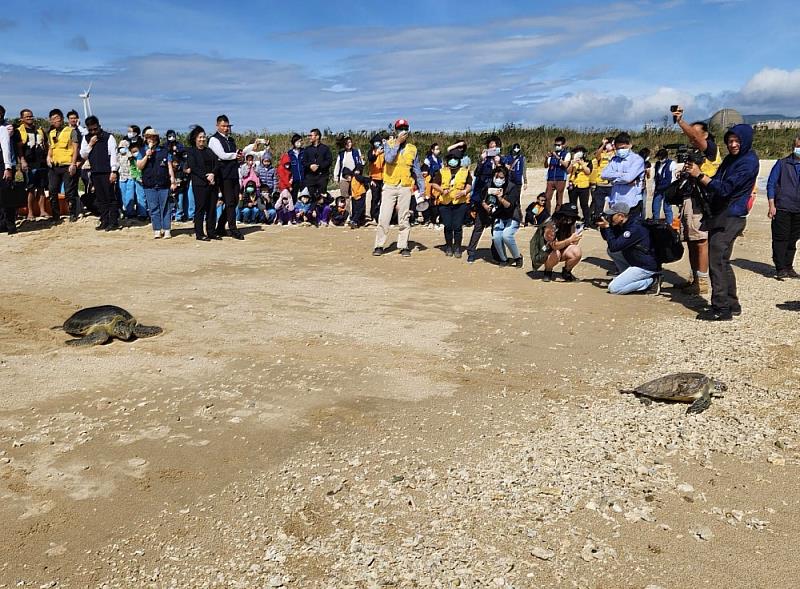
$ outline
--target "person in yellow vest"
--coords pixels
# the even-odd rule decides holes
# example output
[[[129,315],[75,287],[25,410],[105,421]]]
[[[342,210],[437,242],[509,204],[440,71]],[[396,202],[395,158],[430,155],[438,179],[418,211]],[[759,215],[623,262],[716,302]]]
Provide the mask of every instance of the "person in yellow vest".
[[[590,184],[592,201],[590,218],[585,221],[587,226],[596,229],[596,220],[600,219],[605,208],[605,203],[611,194],[611,183],[601,177],[601,173],[608,165],[615,155],[615,147],[612,137],[605,137],[602,141],[591,162]]]
[[[708,294],[710,289],[709,274],[709,256],[708,233],[701,227],[702,217],[701,205],[692,198],[686,198],[681,208],[681,220],[684,231],[692,274],[692,279],[686,282],[682,287],[687,294],[696,294],[701,295]],[[722,161],[720,151],[706,123],[699,121],[689,124],[683,119],[684,110],[679,104],[675,112],[670,112],[674,120],[680,127],[693,147],[702,152],[706,159],[700,168],[701,172],[710,178],[714,176]]]
[[[35,216],[32,212],[37,205],[41,216],[48,219],[45,208],[45,190],[47,186],[47,155],[48,151],[46,135],[42,129],[36,126],[33,112],[29,109],[20,110],[21,123],[17,129],[19,142],[18,148],[20,168],[25,178],[27,193],[28,220],[34,220]],[[56,209],[53,214],[57,219],[58,215]]]
[[[60,214],[58,200],[58,195],[63,184],[65,195],[70,206],[70,221],[76,221],[80,205],[78,199],[78,170],[74,162],[79,159],[80,136],[65,124],[63,112],[58,108],[50,110],[49,117],[51,128],[48,135],[48,147],[47,164],[49,168],[48,181],[49,187],[48,192],[54,221],[58,222]]]
[[[462,167],[460,154],[449,152],[445,159],[445,163],[436,176],[437,183],[431,182],[431,194],[438,194],[438,209],[444,226],[445,248],[445,255],[449,257],[462,258],[463,227],[466,219],[472,186],[472,178],[468,168]]]
[[[592,164],[586,160],[586,150],[584,146],[580,145],[574,148],[572,159],[568,168],[568,188],[569,202],[577,207],[579,202],[584,224],[589,223],[591,218],[591,211],[589,206],[590,190],[590,182],[592,171]]]
[[[352,172],[349,168],[344,168],[341,175],[342,179],[346,179],[349,183],[350,190],[351,206],[349,225],[351,229],[355,229],[364,225],[365,221],[367,185],[368,181],[363,175],[363,166],[359,163]]]
[[[409,135],[409,122],[404,119],[398,119],[394,126],[394,134],[383,142],[384,158],[382,198],[373,255],[378,256],[383,254],[388,235],[390,223],[395,209],[397,210],[398,232],[397,246],[403,257],[410,257],[411,252],[408,246],[410,231],[410,203],[415,186],[419,193],[424,193],[425,186],[416,147],[408,141]]]

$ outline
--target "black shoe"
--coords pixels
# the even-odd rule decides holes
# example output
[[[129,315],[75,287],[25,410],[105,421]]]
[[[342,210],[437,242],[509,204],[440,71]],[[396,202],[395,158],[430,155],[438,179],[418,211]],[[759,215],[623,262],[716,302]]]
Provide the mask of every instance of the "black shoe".
[[[661,291],[662,283],[663,278],[661,274],[656,274],[658,275],[653,276],[653,281],[647,290],[647,294],[656,295],[660,295]]]
[[[794,269],[790,267],[791,268],[786,269],[786,271],[788,278],[800,278],[800,274],[797,273]]]
[[[411,255],[411,250],[408,248],[403,248],[405,249],[401,249],[400,254],[404,257],[410,257]]]
[[[553,272],[551,269],[550,271],[546,270],[543,272],[543,276],[542,278],[543,282],[551,282],[553,278]]]
[[[234,230],[230,232],[231,237],[238,240],[244,240],[245,238],[243,234],[238,230]]]
[[[615,277],[619,275],[620,273],[616,270],[610,270],[606,272],[606,276],[613,277]]]
[[[228,236],[228,234],[226,230],[224,228],[220,228],[218,227],[216,231],[216,235],[220,237],[220,238]]]
[[[78,221],[78,216],[76,215],[70,215],[69,219],[70,223],[73,223]]]
[[[97,231],[105,231],[108,226],[104,223],[102,223],[95,227],[96,232]]]
[[[572,274],[571,270],[565,268],[563,269],[562,270],[562,279],[566,282],[572,282],[577,281],[577,278]]]
[[[459,247],[453,251],[453,256],[458,259],[462,258],[462,249]]]
[[[447,246],[444,251],[446,257],[453,257],[453,251],[451,247],[449,246]]]
[[[208,236],[209,240],[222,240],[222,237],[219,235],[215,233],[213,234],[211,234]]]
[[[375,256],[379,256],[383,255],[384,251],[383,248],[379,247],[375,247],[373,250],[372,255]]]
[[[204,242],[211,241],[211,238],[207,236],[203,235],[197,235],[196,238],[196,240],[201,241],[206,241]]]
[[[780,281],[790,277],[789,274],[788,270],[782,269],[776,272],[775,278]]]
[[[696,317],[697,320],[708,321],[730,321],[733,317],[731,311],[727,310],[723,311],[712,307],[712,308],[706,310],[699,313]]]
[[[108,225],[104,230],[104,231],[109,232],[121,230],[121,227],[118,225]]]

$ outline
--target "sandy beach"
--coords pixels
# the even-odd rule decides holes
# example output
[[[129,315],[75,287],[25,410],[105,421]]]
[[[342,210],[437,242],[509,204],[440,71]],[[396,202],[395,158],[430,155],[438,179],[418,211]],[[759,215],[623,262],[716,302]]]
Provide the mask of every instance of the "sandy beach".
[[[523,270],[490,265],[488,234],[480,242],[483,259],[472,265],[443,256],[441,231],[413,227],[414,255],[371,257],[375,229],[245,226],[246,241],[195,242],[190,224],[179,224],[171,241],[152,240],[149,226],[130,226],[115,234],[95,233],[93,219],[0,237],[0,391],[0,587],[583,587],[588,588],[795,587],[800,569],[795,547],[800,540],[798,341],[800,282],[772,279],[770,229],[763,191],[732,256],[744,312],[731,323],[707,324],[693,319],[703,301],[671,287],[688,276],[687,260],[667,266],[663,295],[612,297],[601,287],[610,266],[600,234],[588,230],[576,283],[543,283],[528,262],[529,227],[517,234],[526,262]],[[75,309],[100,304],[122,305],[143,323],[163,327],[161,336],[88,348],[68,348],[58,327]],[[687,415],[683,404],[643,404],[619,391],[664,373],[697,369],[727,383],[728,391],[701,415]],[[543,187],[541,170],[529,170],[528,200]]]

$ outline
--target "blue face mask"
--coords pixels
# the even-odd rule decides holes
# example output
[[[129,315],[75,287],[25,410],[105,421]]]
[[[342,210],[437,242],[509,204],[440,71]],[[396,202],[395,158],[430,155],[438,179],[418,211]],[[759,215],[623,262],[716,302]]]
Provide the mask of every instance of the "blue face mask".
[[[616,155],[622,159],[626,159],[630,154],[632,149],[628,148],[618,148],[616,151]]]
[[[794,155],[795,157],[800,158],[800,147],[795,147],[794,150]]]

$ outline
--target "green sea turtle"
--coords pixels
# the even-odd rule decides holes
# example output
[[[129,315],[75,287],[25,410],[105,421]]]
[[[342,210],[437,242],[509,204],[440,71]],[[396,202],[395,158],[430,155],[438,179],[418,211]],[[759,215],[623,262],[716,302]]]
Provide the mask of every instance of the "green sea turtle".
[[[698,372],[687,372],[667,375],[644,383],[631,390],[623,390],[619,392],[636,395],[644,404],[650,404],[652,399],[670,402],[692,403],[686,413],[699,413],[710,407],[711,397],[722,397],[720,393],[727,390],[727,386],[723,383]]]
[[[163,331],[160,327],[140,325],[130,313],[119,307],[111,305],[104,305],[79,310],[66,320],[62,327],[64,331],[77,338],[64,342],[68,345],[81,346],[103,344],[115,337],[126,341],[134,337],[139,338],[155,336]]]

